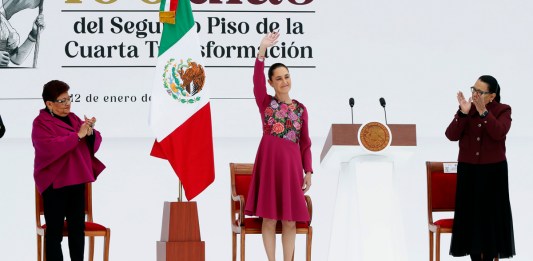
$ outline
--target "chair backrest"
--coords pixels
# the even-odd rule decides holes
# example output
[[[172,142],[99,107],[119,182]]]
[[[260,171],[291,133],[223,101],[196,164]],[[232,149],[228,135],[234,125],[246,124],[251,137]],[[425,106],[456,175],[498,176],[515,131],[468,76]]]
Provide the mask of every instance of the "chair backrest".
[[[92,183],[86,183],[85,186],[85,210],[84,210],[86,217],[86,221],[89,222],[93,222],[92,203]],[[35,195],[36,217],[36,223],[39,228],[42,224],[41,223],[41,216],[44,216],[44,209],[42,195],[37,191],[39,190],[35,189]]]
[[[232,196],[242,195],[245,201],[247,199],[249,186],[250,184],[254,165],[251,163],[230,163],[231,183],[231,190]],[[232,202],[232,214],[234,215],[239,209],[239,204],[234,203]]]
[[[455,200],[457,177],[456,168],[451,168],[452,170],[445,168],[445,165],[450,165],[457,164],[457,162],[436,162],[426,161],[427,179],[427,186],[428,208],[428,217],[432,223],[432,213],[435,212],[454,211],[455,207]]]

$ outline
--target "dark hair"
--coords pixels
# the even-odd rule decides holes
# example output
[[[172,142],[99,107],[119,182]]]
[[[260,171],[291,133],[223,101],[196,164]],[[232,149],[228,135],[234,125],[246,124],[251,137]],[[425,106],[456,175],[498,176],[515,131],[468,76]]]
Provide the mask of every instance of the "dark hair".
[[[488,86],[488,90],[490,93],[494,93],[496,94],[495,101],[500,102],[501,97],[500,96],[500,87],[497,80],[492,76],[488,75],[483,75],[479,77],[479,80],[487,84]]]
[[[286,68],[288,70],[287,66],[283,65],[285,64],[280,63],[276,63],[271,65],[268,71],[268,76],[269,80],[272,80],[273,73],[275,69],[282,67]]]
[[[42,97],[44,102],[49,101],[55,101],[62,93],[67,92],[70,88],[68,84],[62,81],[58,80],[52,80],[45,84],[43,87]]]

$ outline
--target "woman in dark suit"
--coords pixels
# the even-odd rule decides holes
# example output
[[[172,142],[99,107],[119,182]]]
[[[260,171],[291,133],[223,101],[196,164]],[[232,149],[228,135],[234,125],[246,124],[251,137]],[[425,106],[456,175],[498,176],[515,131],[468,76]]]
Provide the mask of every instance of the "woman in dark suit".
[[[470,255],[472,260],[492,260],[496,257],[503,258],[512,257],[515,253],[512,217],[509,197],[508,176],[505,140],[511,125],[511,106],[500,103],[500,93],[501,89],[496,79],[488,75],[480,76],[471,89],[472,95],[467,101],[462,92],[458,92],[457,97],[459,108],[445,133],[447,138],[452,141],[459,141],[458,173],[454,222],[450,252],[451,256],[461,256]]]

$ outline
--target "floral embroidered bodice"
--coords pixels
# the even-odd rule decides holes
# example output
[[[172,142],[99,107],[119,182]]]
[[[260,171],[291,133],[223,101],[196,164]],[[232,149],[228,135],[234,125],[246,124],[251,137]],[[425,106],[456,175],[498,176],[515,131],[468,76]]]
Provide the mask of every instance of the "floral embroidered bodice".
[[[258,110],[262,123],[263,136],[260,143],[256,160],[261,156],[274,157],[273,153],[279,156],[284,155],[286,161],[296,161],[301,162],[304,172],[313,172],[311,150],[311,140],[309,136],[308,111],[303,104],[296,100],[292,100],[292,104],[287,104],[280,102],[274,96],[268,95],[266,85],[267,83],[264,71],[264,62],[257,58],[254,67],[254,72],[253,81],[254,87],[253,91]],[[299,149],[300,154],[294,153],[294,149]],[[286,151],[291,151],[290,156],[286,155]],[[279,163],[283,166],[284,159]],[[279,149],[279,153],[275,153]]]
[[[303,107],[296,101],[294,99],[292,104],[287,104],[282,102],[278,102],[273,96],[270,103],[264,110],[263,125],[263,133],[268,134],[297,143],[299,142],[302,123],[301,117],[303,112]]]

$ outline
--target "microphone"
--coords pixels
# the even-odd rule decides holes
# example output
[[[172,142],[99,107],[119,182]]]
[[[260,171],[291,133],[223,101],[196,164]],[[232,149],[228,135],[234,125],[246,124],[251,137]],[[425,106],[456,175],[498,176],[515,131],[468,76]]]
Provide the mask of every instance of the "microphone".
[[[384,110],[385,116],[385,121],[388,126],[387,120],[387,116],[385,106],[386,108],[386,102],[384,98],[382,96],[379,100],[380,103]]]
[[[354,103],[354,99],[352,96],[349,100],[349,104],[351,108],[351,115],[352,125],[353,123],[353,111]]]

